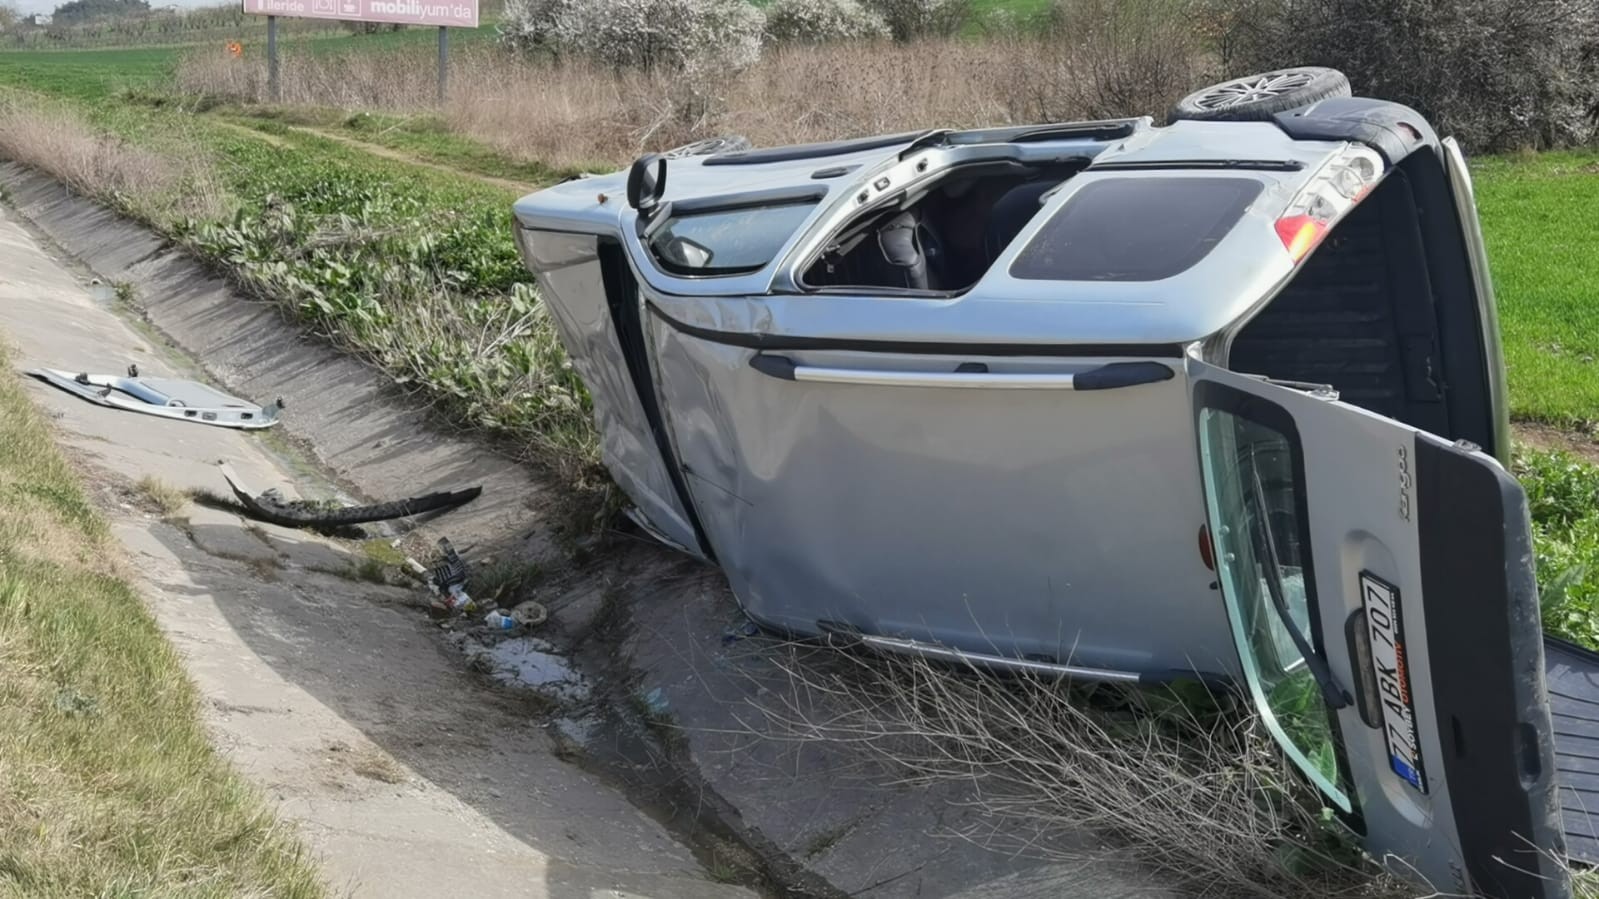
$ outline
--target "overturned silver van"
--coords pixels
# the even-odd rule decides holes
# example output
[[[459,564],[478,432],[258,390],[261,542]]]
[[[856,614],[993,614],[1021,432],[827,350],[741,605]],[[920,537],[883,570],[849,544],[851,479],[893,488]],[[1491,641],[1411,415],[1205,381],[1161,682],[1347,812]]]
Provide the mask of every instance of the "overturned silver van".
[[[1504,468],[1509,442],[1496,314],[1467,170],[1457,147],[1408,107],[1349,96],[1347,80],[1328,69],[1291,69],[1212,86],[1181,102],[1166,127],[1144,118],[963,131],[935,130],[826,144],[641,159],[629,172],[559,184],[516,203],[517,240],[593,399],[607,465],[645,528],[667,543],[721,566],[748,615],[767,627],[802,635],[838,634],[881,648],[1086,679],[1151,683],[1195,677],[1245,688],[1286,753],[1378,857],[1446,892],[1524,898],[1569,895],[1562,857],[1599,861],[1583,798],[1599,798],[1599,664],[1585,652],[1541,636],[1525,497]]]

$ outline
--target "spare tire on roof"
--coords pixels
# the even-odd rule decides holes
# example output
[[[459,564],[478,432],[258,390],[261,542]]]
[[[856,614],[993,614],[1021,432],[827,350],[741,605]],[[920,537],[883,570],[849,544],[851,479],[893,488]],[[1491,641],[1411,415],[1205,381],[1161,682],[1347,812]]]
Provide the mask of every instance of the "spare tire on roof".
[[[1330,98],[1351,96],[1348,78],[1338,70],[1322,67],[1294,67],[1244,77],[1215,84],[1197,91],[1178,101],[1171,113],[1171,120],[1246,121],[1265,121],[1278,113]]]

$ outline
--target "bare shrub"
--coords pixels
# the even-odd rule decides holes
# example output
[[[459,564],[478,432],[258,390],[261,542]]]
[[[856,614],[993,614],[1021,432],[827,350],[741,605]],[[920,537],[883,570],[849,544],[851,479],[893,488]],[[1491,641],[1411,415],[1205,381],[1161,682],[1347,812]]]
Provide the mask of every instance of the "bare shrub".
[[[1121,13],[1111,20],[1126,50],[1052,36],[1014,35],[977,40],[947,39],[897,43],[786,44],[769,47],[756,64],[737,73],[695,80],[673,71],[610,68],[583,57],[552,60],[514,56],[489,48],[468,48],[452,62],[450,103],[436,110],[433,73],[403,53],[305,54],[286,59],[281,74],[285,103],[402,113],[438,111],[450,128],[512,157],[539,161],[558,168],[620,166],[643,152],[730,133],[745,135],[758,147],[939,127],[969,127],[1159,113],[1177,96],[1204,83],[1210,76],[1193,38],[1163,42],[1162,35],[1185,26]],[[265,66],[258,60],[236,60],[218,52],[186,56],[176,73],[181,89],[248,103],[266,98]],[[1158,0],[1128,0],[1153,9]]]
[[[931,37],[949,37],[959,32],[971,16],[971,0],[868,0],[869,6],[883,17],[896,41],[909,41]]]
[[[1282,758],[1261,723],[1244,710],[1206,707],[1197,686],[1185,703],[1175,695],[1105,685],[1074,687],[1056,678],[1025,674],[1002,676],[963,667],[946,667],[915,656],[882,656],[795,645],[771,654],[779,676],[765,675],[744,727],[761,737],[852,746],[867,753],[887,775],[908,783],[964,782],[970,784],[983,829],[959,834],[996,851],[1065,862],[1112,860],[1126,852],[1149,866],[1162,883],[1201,897],[1361,897],[1391,899],[1416,896],[1418,891],[1379,871],[1360,854],[1350,836],[1329,826],[1317,797]],[[1086,831],[1121,845],[1108,849],[1084,849],[1080,838]]]
[[[1173,102],[1213,77],[1206,64],[1206,49],[1195,23],[1203,11],[1198,0],[1058,0],[1051,6],[1041,51],[1027,62],[1023,80],[1033,92],[1028,107],[1037,118],[1052,120],[1081,116],[1096,118],[1163,113]]]
[[[863,6],[856,0],[775,0],[766,7],[765,37],[769,43],[818,43],[843,40],[872,40],[889,38],[890,33],[887,23],[881,15]]]
[[[1579,143],[1593,138],[1599,103],[1599,6],[1589,0],[1440,0],[1396,3],[1389,0],[1346,0],[1332,4],[1311,0],[1249,0],[1246,11],[1235,18],[1227,40],[1238,69],[1258,72],[1287,65],[1328,65],[1348,74],[1357,93],[1394,100],[1415,107],[1445,133],[1454,133],[1469,149],[1485,151]]]
[[[66,109],[0,96],[0,156],[47,173],[82,194],[102,199],[141,217],[160,222],[225,215],[225,205],[219,181],[206,151],[186,135],[167,135],[163,152],[157,152],[99,131]]]
[[[283,50],[280,74],[282,104],[392,111],[416,110],[435,106],[437,86],[436,71],[416,64],[415,55],[404,51],[371,51],[328,54]],[[269,98],[265,60],[233,58],[219,48],[191,52],[182,58],[176,74],[178,89],[187,94],[243,102],[266,102]],[[452,88],[462,69],[470,65],[471,51],[464,51],[453,56],[451,74]]]

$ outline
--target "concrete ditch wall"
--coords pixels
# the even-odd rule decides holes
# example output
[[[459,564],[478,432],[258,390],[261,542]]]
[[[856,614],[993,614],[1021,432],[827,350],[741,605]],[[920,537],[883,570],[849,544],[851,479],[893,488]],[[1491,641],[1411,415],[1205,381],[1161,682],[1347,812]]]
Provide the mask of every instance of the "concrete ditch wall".
[[[231,392],[264,405],[281,396],[286,406],[278,429],[296,439],[304,451],[355,492],[383,501],[476,484],[484,487],[481,498],[450,514],[449,531],[460,546],[530,536],[520,548],[533,558],[554,558],[541,510],[550,494],[522,465],[475,442],[417,424],[428,419],[425,404],[405,394],[380,371],[309,336],[270,304],[245,298],[188,253],[152,231],[70,191],[48,177],[12,163],[0,164],[0,179],[13,206],[50,239],[105,282],[131,284],[136,305],[151,326],[201,360],[208,375]],[[59,369],[96,371],[115,366],[112,360],[60,359]]]

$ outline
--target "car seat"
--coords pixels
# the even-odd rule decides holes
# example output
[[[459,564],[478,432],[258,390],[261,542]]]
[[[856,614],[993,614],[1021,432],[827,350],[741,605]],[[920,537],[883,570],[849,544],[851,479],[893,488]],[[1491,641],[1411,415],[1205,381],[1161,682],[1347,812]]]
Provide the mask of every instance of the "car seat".
[[[1022,183],[1010,189],[996,201],[989,215],[984,238],[984,251],[988,258],[988,264],[992,265],[1041,208],[1044,195],[1062,182],[1045,178]]]

